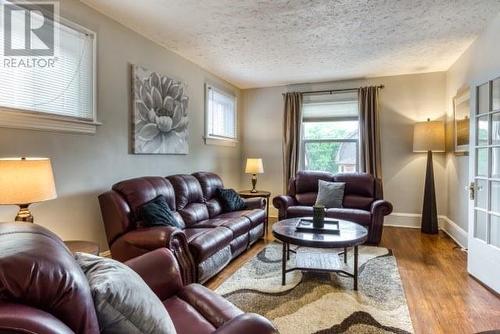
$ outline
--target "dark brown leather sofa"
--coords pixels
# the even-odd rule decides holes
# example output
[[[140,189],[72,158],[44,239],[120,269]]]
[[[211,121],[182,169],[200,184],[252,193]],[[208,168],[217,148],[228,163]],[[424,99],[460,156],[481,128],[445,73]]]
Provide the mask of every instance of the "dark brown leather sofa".
[[[246,210],[224,213],[216,196],[216,189],[224,187],[221,178],[215,174],[206,172],[200,172],[190,175],[176,175],[165,177],[141,177],[120,182],[112,186],[112,190],[98,196],[108,241],[113,258],[122,262],[161,247],[166,247],[172,250],[181,266],[182,274],[185,283],[204,282],[224,268],[230,261],[239,255],[264,235],[265,209],[264,200],[257,198],[245,200],[247,206]],[[138,228],[137,211],[140,206],[160,195],[164,195],[182,229],[168,226],[162,227]]]
[[[76,334],[98,334],[100,330],[90,289],[86,277],[63,242],[54,234],[40,226],[28,223],[0,223],[0,333]],[[176,260],[168,249],[161,248],[125,263],[137,272],[160,299],[168,312],[178,334],[205,333],[233,334],[246,333],[277,333],[271,323],[261,316],[254,314],[246,314],[225,299],[199,284],[183,285]]]
[[[383,193],[381,181],[366,173],[348,173],[332,174],[327,172],[305,171],[299,171],[296,176],[291,178],[288,185],[287,195],[278,196],[273,199],[273,204],[279,211],[279,219],[308,216],[312,216],[312,207],[316,200],[318,189],[318,181],[321,180],[333,182],[345,182],[345,188],[343,204],[343,208],[333,208],[327,209],[327,217],[348,220],[358,223],[367,227],[369,232],[367,243],[376,245],[380,243],[383,227],[384,216],[389,215],[393,208],[390,202],[383,200]]]

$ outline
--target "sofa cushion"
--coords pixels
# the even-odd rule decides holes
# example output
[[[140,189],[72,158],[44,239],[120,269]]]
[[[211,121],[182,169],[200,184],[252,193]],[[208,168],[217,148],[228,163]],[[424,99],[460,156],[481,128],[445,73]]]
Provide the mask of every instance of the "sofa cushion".
[[[208,172],[198,172],[192,174],[199,182],[201,186],[205,200],[207,201],[215,197],[216,197],[216,191],[220,188],[224,188],[222,179],[216,174]]]
[[[233,233],[229,228],[223,227],[216,227],[214,228],[187,228],[184,230],[187,237],[190,250],[197,263],[201,262],[225,247],[229,245],[233,238]]]
[[[299,205],[301,206],[292,206],[288,207],[287,213],[287,217],[289,218],[300,217],[312,217],[313,215],[313,210],[312,206],[305,206]]]
[[[217,216],[223,212],[221,204],[219,200],[220,199],[214,198],[211,199],[206,201],[206,204],[210,219]]]
[[[295,188],[296,194],[307,193],[317,193],[318,189],[318,180],[330,181],[330,182],[335,180],[332,174],[327,172],[313,171],[298,171],[295,177]]]
[[[375,179],[372,175],[364,173],[342,173],[334,175],[334,182],[346,182],[345,193],[346,195],[350,195],[350,194],[367,197],[375,197]]]
[[[194,176],[190,175],[175,175],[171,176],[166,177],[171,183],[175,191],[176,205],[176,210],[181,210],[188,206],[191,203],[205,203],[205,201],[200,183],[198,181]]]
[[[370,225],[371,221],[371,213],[368,211],[358,209],[338,208],[332,208],[327,210],[326,216],[330,218],[334,218],[346,220],[354,222],[363,225]]]
[[[251,223],[249,218],[244,217],[240,217],[226,218],[216,217],[196,223],[193,227],[197,228],[201,227],[210,228],[222,226],[230,229],[233,233],[233,239],[241,235],[248,233],[251,227]]]
[[[217,197],[224,212],[231,212],[245,209],[246,205],[244,201],[234,189],[228,189],[218,188],[216,191]]]
[[[138,274],[126,265],[114,260],[83,253],[76,253],[75,258],[81,267],[87,278],[93,297],[99,322],[101,333],[154,333],[175,334],[176,330],[169,315],[165,310],[160,300],[141,278]]]
[[[208,219],[209,215],[208,210],[206,205],[202,203],[191,203],[178,211],[182,218],[186,226],[191,226],[195,224],[200,221]]]
[[[371,210],[371,206],[375,199],[371,197],[367,197],[356,195],[347,195],[347,194],[344,196],[343,207],[348,208],[352,208],[370,211]]]
[[[140,207],[138,211],[139,217],[141,223],[140,227],[166,226],[167,225],[173,226],[178,228],[182,228],[183,226],[177,222],[168,205],[166,199],[163,195],[159,195],[159,196],[152,200],[144,204]]]
[[[317,198],[315,204],[317,206],[322,206],[328,208],[342,208],[344,195],[345,183],[341,182],[331,182],[319,180],[318,193]]]
[[[182,299],[176,296],[163,301],[163,304],[173,320],[174,326],[178,333],[188,333],[205,334],[212,333],[217,329],[206,319],[191,305]]]
[[[317,192],[307,192],[305,193],[297,193],[295,197],[298,204],[308,206],[312,206],[315,204],[317,196]]]
[[[216,217],[219,218],[228,218],[245,217],[250,220],[251,224],[250,227],[252,228],[260,224],[264,223],[266,217],[266,213],[264,210],[260,209],[254,209],[250,210],[243,210],[230,212],[221,214]]]

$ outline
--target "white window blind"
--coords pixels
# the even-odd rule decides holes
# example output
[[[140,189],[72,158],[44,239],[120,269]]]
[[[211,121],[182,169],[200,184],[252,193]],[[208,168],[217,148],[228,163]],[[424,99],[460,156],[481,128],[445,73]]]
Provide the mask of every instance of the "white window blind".
[[[0,107],[12,109],[23,112],[32,112],[69,117],[86,121],[95,121],[94,100],[94,34],[61,22],[55,24],[56,43],[55,48],[55,60],[53,66],[30,66],[0,67],[0,82],[2,89],[0,96]],[[14,46],[18,42],[21,46],[24,42],[24,36],[17,35],[14,29],[12,38]],[[20,16],[13,15],[13,20],[20,19]],[[47,57],[36,57],[41,59]]]
[[[358,100],[357,93],[346,93],[325,94],[319,95],[305,95],[303,101],[303,122],[333,119],[353,119],[358,118]]]
[[[222,91],[212,86],[207,85],[206,94],[207,98],[206,123],[206,137],[211,138],[219,139],[236,140],[236,97]]]

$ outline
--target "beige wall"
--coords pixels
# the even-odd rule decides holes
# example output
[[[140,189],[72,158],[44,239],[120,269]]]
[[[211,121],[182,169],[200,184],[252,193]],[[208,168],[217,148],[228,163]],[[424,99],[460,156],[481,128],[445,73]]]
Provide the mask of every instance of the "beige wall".
[[[97,196],[119,180],[142,175],[167,175],[177,173],[188,173],[201,170],[215,171],[224,176],[227,186],[238,187],[240,182],[241,158],[240,146],[232,147],[210,146],[204,145],[202,139],[204,131],[204,84],[207,80],[226,87],[240,94],[238,90],[205,71],[196,65],[161,47],[77,1],[66,0],[61,2],[61,15],[97,33],[98,96],[97,100],[98,118],[103,124],[94,135],[69,134],[11,129],[0,129],[0,156],[44,156],[52,159],[59,199],[33,206],[36,222],[51,229],[65,239],[82,239],[100,242],[102,249],[107,249]],[[190,98],[189,109],[190,155],[161,155],[153,156],[129,154],[130,84],[130,64],[138,64],[183,80],[187,85],[187,93]],[[16,207],[0,207],[0,221],[12,221],[16,213]]]
[[[453,112],[452,98],[458,93],[456,92],[465,87],[474,87],[495,78],[500,77],[500,45],[499,41],[500,21],[500,14],[495,20],[490,23],[488,27],[480,36],[454,64],[447,73],[447,108],[448,128],[452,130]],[[457,157],[452,153],[448,153],[446,161],[446,171],[448,190],[448,217],[467,232],[468,228],[467,217],[468,203],[468,193],[464,188],[468,185],[469,177],[468,169],[469,157],[465,156]],[[452,145],[452,137],[450,136],[448,141],[450,146]],[[448,134],[453,134],[450,130]]]
[[[444,72],[385,77],[363,80],[276,87],[246,90],[243,91],[244,97],[243,134],[245,139],[243,143],[243,157],[263,157],[265,173],[259,177],[259,188],[272,191],[273,196],[283,192],[282,172],[282,152],[281,148],[283,107],[281,93],[290,90],[305,91],[309,90],[357,87],[363,85],[373,85],[384,84],[385,88],[381,92],[381,142],[385,198],[394,203],[394,212],[417,214],[421,212],[426,155],[412,153],[413,124],[417,121],[422,121],[427,118],[444,120],[446,107],[446,76]],[[445,154],[435,154],[434,164],[439,214],[447,214],[445,167]],[[249,177],[242,175],[244,181]]]

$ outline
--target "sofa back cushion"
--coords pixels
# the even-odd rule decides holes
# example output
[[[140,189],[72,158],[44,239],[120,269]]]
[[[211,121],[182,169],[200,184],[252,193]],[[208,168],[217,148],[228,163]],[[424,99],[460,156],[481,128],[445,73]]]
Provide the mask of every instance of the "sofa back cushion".
[[[186,226],[191,226],[200,221],[208,219],[209,215],[202,189],[199,181],[193,175],[173,175],[166,178],[172,183],[175,193],[176,210],[180,213]]]
[[[343,205],[346,208],[352,208],[366,210],[370,210],[371,204],[375,199],[375,179],[372,175],[364,173],[342,173],[334,175],[335,182],[345,182],[344,198]]]
[[[327,181],[330,182],[334,181],[332,174],[327,172],[311,171],[298,171],[295,177],[293,190],[291,190],[295,192],[295,197],[299,205],[312,206],[316,201],[318,189],[318,184],[319,180]]]
[[[164,197],[168,206],[172,211],[176,210],[176,200],[174,188],[170,182],[170,181],[162,177],[140,177],[119,182],[113,185],[112,189],[121,195],[130,208],[129,221],[130,226],[125,226],[123,232],[136,228],[138,224],[139,211],[142,206],[161,195]],[[184,227],[184,222],[179,214],[173,211],[173,214],[180,226]]]
[[[222,213],[222,207],[220,202],[217,196],[217,189],[223,189],[224,187],[222,179],[218,175],[214,173],[206,172],[198,172],[193,174],[192,174],[199,182],[201,186],[206,204],[209,213],[209,217],[212,218]]]

